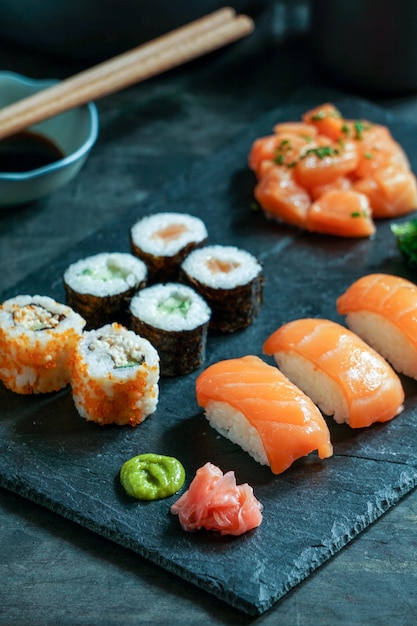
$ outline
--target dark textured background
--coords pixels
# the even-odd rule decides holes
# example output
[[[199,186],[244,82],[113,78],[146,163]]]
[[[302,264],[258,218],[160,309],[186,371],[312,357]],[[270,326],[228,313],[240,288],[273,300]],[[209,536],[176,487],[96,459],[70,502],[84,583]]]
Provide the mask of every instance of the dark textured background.
[[[101,125],[100,139],[87,164],[75,182],[39,204],[0,215],[2,290],[13,291],[13,284],[39,268],[59,254],[56,268],[84,248],[83,238],[91,235],[88,250],[118,238],[118,229],[103,237],[101,228],[118,216],[120,233],[132,214],[156,206],[151,192],[198,160],[216,153],[223,144],[238,145],[235,137],[271,108],[286,106],[286,99],[297,91],[297,99],[311,98],[311,88],[327,82],[315,72],[304,37],[286,37],[264,31],[253,38],[182,69],[99,102]],[[1,555],[0,622],[4,624],[54,624],[205,623],[249,623],[253,619],[126,549],[5,490],[1,492]],[[381,623],[409,624],[416,611],[416,501],[414,492],[255,622],[265,624],[374,624]],[[272,330],[272,319],[265,317],[272,307],[278,318],[290,310],[329,314],[341,273],[345,285],[366,267],[382,266],[389,271],[403,271],[384,228],[374,242],[341,242],[317,246],[302,235],[293,247],[292,238],[278,228],[276,249],[269,252],[268,272],[275,257],[278,289],[268,291],[268,301],[251,333]],[[338,429],[336,468],[351,486],[347,513],[332,528],[336,545],[348,539],[357,510],[366,503],[366,512],[356,519],[354,533],[362,529],[376,509],[377,514],[394,502],[415,476],[415,450],[406,438],[396,438],[400,452],[385,437],[403,427],[414,430],[410,411],[402,419],[351,440],[345,428]],[[50,467],[58,468],[54,490],[75,508],[81,500],[70,482],[58,479],[68,449],[79,455],[76,444],[85,425],[68,419],[72,409],[66,393],[50,402],[41,401],[36,419],[32,419],[33,399],[27,399],[27,411],[20,412],[20,400],[5,392],[1,402],[11,417],[19,405],[19,420],[4,419],[1,432],[13,432],[13,437],[4,444],[12,461],[3,464],[5,475],[23,490],[25,485],[21,478],[48,475],[50,488]],[[310,507],[318,507],[311,483],[305,483],[305,467],[300,463],[278,482],[285,493],[300,492],[300,517],[314,536],[300,537],[293,523],[265,518],[265,534],[279,524],[279,539],[284,532],[311,545],[296,562],[292,577],[304,573],[308,563],[318,564],[330,545],[324,541],[320,521],[308,519]],[[270,232],[256,214],[243,218],[238,200],[250,190],[244,164],[234,163],[231,223],[235,236],[263,257]],[[198,417],[186,420],[185,431],[195,437],[208,430],[204,440],[221,458],[226,450],[235,461],[242,480],[253,467],[266,495],[271,477],[228,444],[219,441]],[[20,70],[33,75],[63,75],[74,70],[62,63],[4,48],[1,54],[5,68]],[[414,97],[378,99],[379,103],[397,113],[396,124],[407,131],[404,140],[413,148]],[[302,282],[287,283],[301,254],[304,259],[322,268],[313,298],[308,298]],[[41,272],[29,283],[56,290],[61,289],[52,265],[48,272]],[[210,199],[212,191],[203,185],[193,199],[197,211]],[[100,472],[85,481],[85,498],[95,488],[103,489]],[[320,486],[324,511],[332,507],[325,497],[339,492],[327,481],[327,492]],[[211,342],[209,360],[223,353],[224,343]],[[173,420],[185,428],[177,405],[168,405]],[[86,455],[99,455],[96,438],[88,440]],[[229,339],[228,350],[243,350],[238,336]],[[357,453],[355,474],[350,468],[353,446]],[[101,503],[94,503],[88,513],[97,518]],[[223,232],[219,224],[210,231],[217,241]],[[415,387],[410,382],[407,395],[413,402]],[[110,431],[102,439],[127,437]],[[189,188],[173,184],[180,197]],[[197,538],[179,536],[183,542],[202,542]],[[331,264],[329,280],[323,273],[330,257]],[[260,240],[247,226],[259,228]],[[400,454],[400,463],[393,462],[393,453]],[[115,470],[120,458],[110,460]],[[314,485],[322,473],[314,472]],[[198,460],[189,458],[190,468]],[[127,530],[119,525],[115,532]]]

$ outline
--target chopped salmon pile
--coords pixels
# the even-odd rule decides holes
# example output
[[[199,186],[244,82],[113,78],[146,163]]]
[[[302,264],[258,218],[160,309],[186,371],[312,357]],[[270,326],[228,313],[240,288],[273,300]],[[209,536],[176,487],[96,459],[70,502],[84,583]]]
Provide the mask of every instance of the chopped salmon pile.
[[[392,136],[387,127],[364,120],[351,120],[344,118],[338,109],[331,103],[326,103],[305,113],[300,121],[279,123],[273,127],[273,134],[256,139],[253,143],[248,158],[249,167],[255,173],[257,181],[254,191],[255,198],[267,216],[308,231],[344,237],[368,237],[376,232],[375,219],[397,217],[417,210],[417,181],[404,150]]]

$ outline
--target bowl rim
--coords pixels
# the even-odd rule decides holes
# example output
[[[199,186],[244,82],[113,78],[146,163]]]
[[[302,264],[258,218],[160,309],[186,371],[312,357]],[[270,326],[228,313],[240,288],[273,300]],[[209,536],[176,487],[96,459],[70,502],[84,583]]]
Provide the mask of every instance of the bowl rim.
[[[73,109],[86,107],[89,113],[90,127],[88,137],[78,149],[70,154],[48,165],[23,172],[0,172],[0,181],[22,181],[31,180],[60,170],[65,168],[73,163],[78,161],[91,150],[98,137],[99,127],[99,119],[98,110],[94,102],[89,102],[79,107]],[[14,82],[29,86],[40,86],[45,88],[59,82],[59,79],[32,78],[16,72],[8,71],[0,71],[0,81],[2,77],[10,79]]]

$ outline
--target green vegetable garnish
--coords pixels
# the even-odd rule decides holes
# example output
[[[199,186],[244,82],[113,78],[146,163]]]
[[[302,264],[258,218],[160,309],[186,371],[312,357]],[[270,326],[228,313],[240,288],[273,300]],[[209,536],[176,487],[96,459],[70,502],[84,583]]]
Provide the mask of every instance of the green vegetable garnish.
[[[170,496],[177,492],[182,486],[185,480],[185,470],[181,463],[173,457],[150,453],[146,453],[134,457],[124,463],[121,468],[120,473],[120,477],[121,483],[128,495],[141,500],[156,500]]]
[[[158,310],[160,313],[167,314],[175,313],[176,312],[182,314],[185,318],[192,304],[191,299],[187,296],[183,296],[178,293],[172,294],[167,298],[158,303]]]
[[[339,150],[330,146],[320,146],[322,147],[312,148],[310,149],[305,152],[302,158],[304,158],[309,155],[313,154],[317,156],[321,159],[322,159],[328,156],[333,156],[339,154]]]
[[[397,245],[406,262],[412,267],[417,267],[417,217],[416,219],[401,223],[395,223],[391,224],[391,231],[395,236],[397,241]]]
[[[355,135],[354,139],[361,140],[363,139],[363,134],[365,130],[369,130],[371,128],[371,124],[368,123],[361,120],[358,120],[354,122]]]
[[[329,112],[324,111],[326,110],[321,110],[316,113],[310,116],[311,121],[318,121],[322,120],[326,117],[336,118],[340,118],[342,117],[340,111],[336,110]]]
[[[105,282],[112,279],[119,278],[125,279],[128,276],[129,272],[119,267],[119,266],[108,263],[105,267],[95,268],[86,268],[82,270],[81,275],[85,276],[89,276],[96,280],[100,280]]]

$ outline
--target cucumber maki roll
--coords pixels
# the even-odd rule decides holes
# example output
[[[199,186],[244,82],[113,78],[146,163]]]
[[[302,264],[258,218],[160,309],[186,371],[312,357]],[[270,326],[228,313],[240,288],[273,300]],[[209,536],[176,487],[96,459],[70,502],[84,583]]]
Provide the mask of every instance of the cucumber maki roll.
[[[163,212],[143,217],[132,226],[130,236],[132,253],[147,264],[149,273],[149,283],[164,282],[176,280],[180,264],[191,250],[206,243],[208,235],[205,224],[201,219],[187,214]]]
[[[70,265],[64,273],[64,284],[67,304],[80,314],[86,319],[88,329],[96,328],[115,321],[126,324],[129,300],[135,292],[146,285],[148,272],[145,263],[131,254],[114,252],[115,253],[102,253],[82,259]]]
[[[4,302],[0,308],[0,378],[6,387],[19,394],[36,394],[57,391],[67,386],[70,381],[70,360],[75,347],[83,332],[85,320],[68,306],[57,302],[50,297],[37,295],[19,295]]]
[[[166,376],[174,376],[186,374],[201,366],[205,358],[208,326],[211,312],[206,302],[192,289],[185,285],[177,283],[167,283],[154,285],[146,288],[137,293],[132,299],[130,304],[131,322],[132,328],[141,335],[147,338],[156,348],[159,354],[161,362],[161,375]]]
[[[77,344],[71,366],[71,383],[73,400],[80,415],[88,421],[93,421],[101,425],[109,424],[137,426],[156,410],[159,393],[159,357],[157,351],[147,340],[116,322],[100,328],[84,332],[83,338]]]
[[[209,329],[221,332],[228,333],[243,329],[250,325],[258,314],[263,300],[263,281],[262,266],[253,255],[246,251],[233,246],[212,245],[197,249],[190,253],[181,265],[181,279],[192,287],[206,300],[212,311]]]

